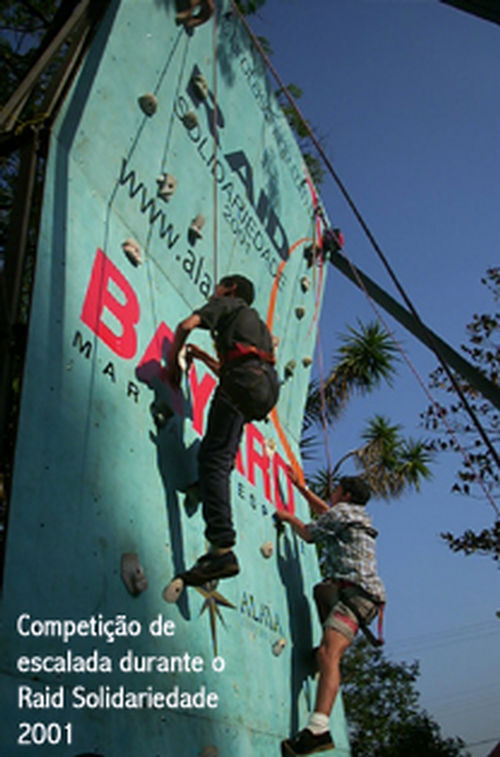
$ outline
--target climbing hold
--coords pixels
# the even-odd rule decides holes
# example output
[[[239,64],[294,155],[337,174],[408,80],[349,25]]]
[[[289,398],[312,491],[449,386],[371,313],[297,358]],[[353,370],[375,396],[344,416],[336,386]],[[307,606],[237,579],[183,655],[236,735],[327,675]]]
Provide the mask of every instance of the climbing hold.
[[[121,571],[122,579],[127,589],[132,596],[137,596],[147,589],[148,583],[142,567],[139,561],[137,553],[123,553],[121,559]]]
[[[203,100],[207,97],[209,89],[208,84],[205,78],[200,74],[196,74],[192,80],[192,84],[196,95],[198,99]]]
[[[199,123],[197,115],[194,111],[187,111],[182,118],[182,121],[185,127],[189,130],[193,130]]]
[[[203,215],[197,214],[190,224],[188,235],[190,240],[192,244],[198,239],[202,239],[202,230],[205,223],[205,219]]]
[[[305,275],[301,277],[300,282],[301,287],[303,292],[307,292],[309,290],[310,286],[310,281],[309,276]]]
[[[158,187],[158,196],[167,202],[169,201],[174,193],[177,186],[177,179],[172,175],[168,173],[165,173],[158,177],[157,181]]]
[[[139,105],[144,113],[149,117],[155,114],[158,106],[158,101],[155,95],[151,93],[146,93],[138,98]]]
[[[268,541],[261,545],[260,550],[263,557],[267,559],[271,557],[274,551],[274,547],[272,541]]]
[[[311,357],[307,356],[306,356],[302,358],[302,363],[304,367],[308,367],[313,363],[313,359]]]
[[[172,410],[168,404],[159,400],[155,400],[150,404],[150,409],[155,425],[160,429],[165,427],[168,421],[174,414]]]
[[[171,603],[175,603],[178,599],[182,592],[184,588],[184,580],[180,577],[176,577],[166,586],[162,594],[163,599],[167,602]]]
[[[272,649],[273,655],[278,656],[281,654],[286,645],[286,640],[283,638],[281,638],[273,644]]]
[[[320,259],[320,251],[315,245],[311,244],[304,248],[304,257],[307,262],[308,268],[312,266],[315,259]]]
[[[306,310],[304,306],[297,306],[295,310],[295,314],[296,316],[299,320],[303,318],[306,312]]]
[[[199,757],[219,757],[219,752],[217,747],[210,745],[212,746],[205,747],[201,753],[200,752]]]
[[[267,456],[271,458],[276,450],[277,446],[276,441],[272,438],[267,438],[264,443],[265,451]]]
[[[122,248],[130,262],[135,266],[142,264],[142,256],[140,247],[138,243],[132,238],[127,238],[122,244]]]
[[[284,371],[285,379],[288,379],[292,377],[296,367],[296,361],[292,359],[285,366]]]
[[[212,15],[214,11],[214,4],[213,0],[190,0],[188,9],[180,10],[176,15],[176,25],[181,25],[182,23],[188,33],[192,33],[193,28],[205,23]],[[194,10],[199,5],[199,11],[195,15]]]

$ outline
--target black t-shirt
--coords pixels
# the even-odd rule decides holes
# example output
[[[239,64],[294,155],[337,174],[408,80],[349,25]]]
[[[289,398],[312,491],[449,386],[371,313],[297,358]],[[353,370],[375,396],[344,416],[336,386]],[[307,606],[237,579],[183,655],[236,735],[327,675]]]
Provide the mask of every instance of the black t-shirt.
[[[201,317],[200,327],[210,330],[213,337],[218,355],[222,357],[239,342],[248,345],[252,345],[263,351],[273,353],[272,338],[266,325],[261,319],[256,310],[252,308],[241,298],[229,296],[222,297],[213,297],[201,308],[193,311]]]

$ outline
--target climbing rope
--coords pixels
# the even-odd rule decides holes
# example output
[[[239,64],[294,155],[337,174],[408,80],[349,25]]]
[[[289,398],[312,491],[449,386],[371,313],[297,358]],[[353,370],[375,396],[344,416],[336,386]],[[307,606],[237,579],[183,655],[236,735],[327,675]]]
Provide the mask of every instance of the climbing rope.
[[[318,326],[317,335],[318,372],[319,374],[319,385],[321,404],[321,414],[324,438],[325,451],[327,462],[328,486],[328,493],[332,494],[332,473],[333,469],[330,451],[330,447],[328,429],[327,411],[325,393],[324,389],[325,385],[324,378],[324,369],[323,356],[320,338],[320,331]]]
[[[308,172],[305,167],[306,180],[311,196],[313,209],[312,230],[312,256],[311,261],[313,268],[313,288],[315,292],[315,308],[307,336],[309,338],[319,313],[319,305],[324,275],[324,261],[321,256],[321,252],[323,244],[322,227],[323,217],[319,211],[319,203],[316,189]],[[320,400],[325,452],[327,462],[328,486],[329,492],[332,484],[332,467],[328,429],[327,410],[325,392],[324,367],[319,324],[317,328],[317,346]],[[320,274],[316,283],[316,271],[318,258],[320,266]]]
[[[308,135],[325,164],[347,203],[358,221],[379,258],[415,320],[423,329],[427,343],[441,365],[454,390],[460,399],[464,407],[496,464],[500,469],[500,458],[482,425],[438,347],[435,341],[425,328],[413,304],[409,298],[368,226],[326,154],[308,123],[303,116],[295,100],[282,80],[263,49],[262,46],[233,0],[233,7],[252,40],[270,71],[278,83],[281,90],[301,121],[307,131]]]
[[[217,180],[217,164],[218,132],[217,128],[218,108],[218,87],[217,66],[218,62],[217,55],[217,40],[218,36],[217,13],[217,8],[214,6],[213,21],[213,94],[214,99],[213,122],[213,137],[214,151],[213,174],[213,266],[214,286],[218,281],[218,203]]]

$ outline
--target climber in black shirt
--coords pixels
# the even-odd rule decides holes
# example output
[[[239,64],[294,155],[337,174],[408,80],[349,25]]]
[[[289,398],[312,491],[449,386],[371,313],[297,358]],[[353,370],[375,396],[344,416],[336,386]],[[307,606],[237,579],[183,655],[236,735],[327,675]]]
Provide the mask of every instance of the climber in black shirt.
[[[233,576],[239,572],[238,562],[233,552],[236,536],[232,521],[229,483],[245,422],[264,419],[277,402],[279,390],[279,381],[276,373],[272,338],[268,328],[251,305],[254,299],[254,285],[242,275],[229,275],[220,280],[211,299],[202,307],[196,310],[177,326],[173,344],[168,357],[168,378],[173,387],[179,387],[181,375],[178,359],[179,352],[194,328],[209,329],[215,342],[217,360],[195,345],[187,345],[188,359],[201,359],[221,379],[211,402],[206,429],[199,451],[199,486],[206,526],[205,535],[211,546],[209,552],[201,557],[191,569],[181,575],[187,585],[200,585],[211,579]]]

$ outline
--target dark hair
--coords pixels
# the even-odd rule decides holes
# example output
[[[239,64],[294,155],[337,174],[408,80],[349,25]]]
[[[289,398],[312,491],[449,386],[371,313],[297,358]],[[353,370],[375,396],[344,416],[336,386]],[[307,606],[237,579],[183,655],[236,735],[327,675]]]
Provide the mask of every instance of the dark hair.
[[[342,487],[343,493],[352,495],[350,501],[354,504],[365,505],[371,497],[371,490],[368,484],[362,478],[355,476],[347,476],[340,478],[339,483]]]
[[[242,299],[249,305],[253,303],[255,295],[255,291],[253,283],[247,278],[238,274],[224,276],[220,281],[220,283],[226,286],[230,286],[236,284],[235,294]]]

